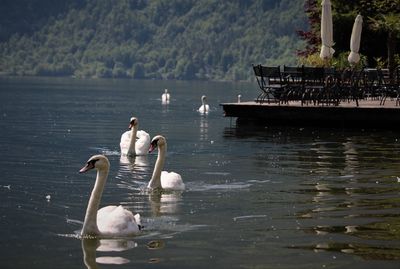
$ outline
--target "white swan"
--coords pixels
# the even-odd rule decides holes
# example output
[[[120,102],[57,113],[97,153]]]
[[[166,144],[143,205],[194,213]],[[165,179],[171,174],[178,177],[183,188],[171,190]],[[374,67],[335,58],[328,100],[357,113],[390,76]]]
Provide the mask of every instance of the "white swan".
[[[198,111],[202,114],[208,114],[210,109],[208,104],[206,102],[206,97],[204,94],[201,98],[202,104],[199,108]]]
[[[121,154],[127,155],[129,156],[144,155],[148,154],[149,146],[150,148],[150,135],[146,132],[142,130],[138,130],[138,126],[139,122],[137,118],[133,117],[130,120],[129,129],[131,130],[125,132],[122,134],[120,144]]]
[[[180,175],[174,172],[170,172],[162,171],[165,162],[165,158],[167,150],[167,145],[166,140],[162,135],[157,135],[152,139],[150,148],[149,152],[152,152],[158,146],[158,155],[151,179],[148,184],[148,188],[151,189],[174,190],[184,190],[185,186]]]
[[[142,227],[140,223],[140,214],[133,215],[132,213],[121,206],[107,206],[98,210],[104,187],[108,176],[110,163],[105,155],[93,155],[87,162],[87,164],[78,172],[84,173],[92,169],[97,169],[97,175],[95,184],[90,197],[81,234],[82,237],[89,236],[114,237],[129,236],[136,234],[140,231]]]
[[[163,104],[165,104],[169,103],[170,99],[170,93],[168,93],[168,89],[165,89],[164,94],[163,92],[162,97],[161,99]]]

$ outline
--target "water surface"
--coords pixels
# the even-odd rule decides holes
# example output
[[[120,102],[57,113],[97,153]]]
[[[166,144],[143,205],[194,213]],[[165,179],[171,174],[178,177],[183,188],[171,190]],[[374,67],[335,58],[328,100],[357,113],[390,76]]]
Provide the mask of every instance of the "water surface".
[[[109,80],[90,80],[31,78],[0,78],[0,172],[0,193],[2,242],[0,246],[1,268],[185,268],[365,268],[397,268],[400,257],[400,187],[399,132],[372,130],[352,130],[236,125],[234,121],[223,117],[220,103],[235,101],[239,92],[245,101],[258,95],[256,84],[232,83]],[[75,235],[80,229],[95,176],[94,172],[83,174],[77,173],[91,155],[100,153],[107,156],[111,163],[109,178],[102,199],[102,205],[119,204],[141,214],[145,228],[144,233],[134,238],[115,240],[80,240]],[[165,169],[180,172],[188,188],[182,193],[149,194],[144,189],[151,175],[157,153],[134,159],[121,158],[119,151],[120,135],[126,130],[131,116],[139,117],[139,127],[152,135],[163,134],[168,140],[168,155]],[[207,95],[212,111],[204,117],[197,112],[202,94]],[[167,105],[161,105],[161,96],[165,87],[169,89],[173,100]]]

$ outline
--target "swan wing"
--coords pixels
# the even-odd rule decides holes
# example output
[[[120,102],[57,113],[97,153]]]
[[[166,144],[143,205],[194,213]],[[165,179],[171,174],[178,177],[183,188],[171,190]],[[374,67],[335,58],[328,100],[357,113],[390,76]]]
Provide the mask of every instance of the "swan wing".
[[[179,173],[172,172],[162,171],[161,176],[161,181],[162,189],[169,190],[184,190],[185,188],[181,175],[177,174]]]
[[[137,140],[135,146],[135,150],[137,155],[147,155],[150,147],[150,135],[146,132],[142,130],[138,130],[136,136],[137,136]]]
[[[200,113],[205,114],[209,113],[210,108],[208,104],[204,104],[206,105],[201,105],[198,110]]]
[[[168,93],[163,93],[162,96],[162,101],[165,102],[169,101],[170,97],[170,94]]]
[[[98,228],[101,234],[109,236],[125,236],[137,234],[139,231],[139,227],[136,219],[141,219],[136,217],[128,210],[127,210],[121,206],[109,206],[99,209],[97,215],[97,220]]]
[[[134,215],[134,218],[137,225],[141,225],[141,218],[140,213],[139,215],[138,213]]]
[[[125,131],[121,136],[120,145],[121,153],[123,154],[127,154],[129,148],[131,133],[131,131]]]

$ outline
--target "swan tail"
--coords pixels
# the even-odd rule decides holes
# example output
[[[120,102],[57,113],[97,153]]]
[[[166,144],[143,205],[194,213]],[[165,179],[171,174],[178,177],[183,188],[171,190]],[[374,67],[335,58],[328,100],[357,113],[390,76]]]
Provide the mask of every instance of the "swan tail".
[[[185,185],[184,184],[181,175],[177,173],[173,172],[162,171],[161,178],[161,182],[162,188],[168,190],[172,190],[181,191],[185,189]]]
[[[140,225],[141,225],[141,217],[139,213],[138,213],[134,215],[134,219],[137,224]]]
[[[141,223],[141,218],[139,213],[138,213],[134,215],[134,219],[139,229],[140,230],[144,229],[144,227]]]

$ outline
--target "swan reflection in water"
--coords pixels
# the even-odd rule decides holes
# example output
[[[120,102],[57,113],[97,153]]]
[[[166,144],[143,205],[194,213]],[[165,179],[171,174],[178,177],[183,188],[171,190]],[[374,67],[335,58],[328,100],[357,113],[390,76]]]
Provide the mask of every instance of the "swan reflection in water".
[[[201,117],[200,120],[200,129],[199,127],[200,135],[200,141],[207,141],[208,139],[208,121],[207,117]]]
[[[120,158],[120,166],[119,173],[117,174],[123,178],[122,174],[133,174],[135,179],[138,179],[143,180],[148,177],[149,165],[149,164],[147,156],[137,156],[133,157],[131,156],[121,155]]]
[[[148,170],[149,166],[149,164],[147,156],[137,156],[133,157],[131,156],[121,155],[120,160],[120,164],[127,167],[128,168],[132,171],[141,171]]]
[[[182,192],[180,191],[167,192],[159,191],[152,191],[150,192],[149,193],[149,199],[151,210],[153,214],[153,216],[159,216],[165,214],[174,214],[178,212],[179,210],[180,203],[182,199]]]
[[[94,239],[82,238],[83,261],[88,269],[95,269],[99,268],[97,264],[125,264],[131,261],[127,259],[119,256],[103,256],[97,257],[96,252],[120,252],[135,248],[137,245],[134,241],[122,239]]]

